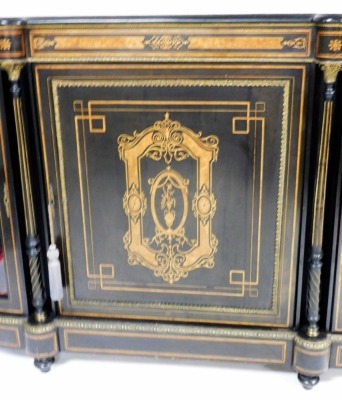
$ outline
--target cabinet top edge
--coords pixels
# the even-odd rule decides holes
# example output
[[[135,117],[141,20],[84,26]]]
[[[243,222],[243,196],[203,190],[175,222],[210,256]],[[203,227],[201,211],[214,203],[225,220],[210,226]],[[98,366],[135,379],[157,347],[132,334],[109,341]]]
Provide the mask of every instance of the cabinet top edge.
[[[267,24],[271,23],[278,24],[289,23],[293,24],[302,23],[342,23],[342,15],[324,15],[302,14],[292,14],[258,15],[247,14],[245,15],[215,15],[203,16],[199,15],[169,16],[126,16],[104,17],[44,17],[16,19],[0,19],[0,26],[37,25],[83,25],[122,24],[167,23],[189,23],[202,24],[221,23],[244,24]]]
[[[238,27],[239,25],[262,26],[276,26],[303,25],[310,27],[317,26],[327,27],[342,26],[342,14],[319,15],[317,14],[279,14],[259,15],[248,14],[244,15],[210,15],[206,16],[200,15],[162,16],[125,16],[103,17],[44,17],[0,19],[0,31],[6,29],[35,29],[51,27],[60,29],[67,28],[101,28],[113,26],[142,25],[168,25],[172,26],[178,24],[185,25],[210,26],[221,25],[225,26],[229,25]]]
[[[82,17],[60,18],[34,18],[26,20],[27,24],[96,24],[139,23],[219,23],[257,23],[272,22],[276,23],[280,22],[311,22],[315,16],[306,14],[290,15],[282,15],[215,15],[203,16],[199,15],[165,16],[126,16],[104,17]]]

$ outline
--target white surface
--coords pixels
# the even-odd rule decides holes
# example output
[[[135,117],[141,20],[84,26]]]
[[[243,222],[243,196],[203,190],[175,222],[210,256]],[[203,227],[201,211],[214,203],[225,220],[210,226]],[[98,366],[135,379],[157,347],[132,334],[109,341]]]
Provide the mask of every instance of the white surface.
[[[297,380],[295,373],[275,371],[268,367],[234,364],[215,364],[165,360],[153,360],[97,356],[71,355],[61,354],[50,373],[43,374],[33,367],[32,359],[21,352],[0,349],[0,399],[67,399],[93,399],[98,400],[113,399],[186,400],[208,400],[242,398],[285,399],[326,399],[340,396],[342,384],[342,371],[330,370],[323,376],[319,385],[311,391],[304,391]],[[189,1],[184,0],[158,1],[146,0],[136,1],[98,0],[90,2],[83,2],[66,0],[24,1],[1,0],[0,17],[81,16],[155,15],[190,15],[286,13],[316,13],[321,14],[342,13],[342,2],[338,0],[301,2],[297,0],[277,1],[231,1],[227,0]]]
[[[18,399],[81,400],[105,400],[109,399],[128,400],[214,400],[234,399],[299,400],[326,400],[340,397],[342,382],[342,370],[331,370],[322,376],[320,383],[310,391],[304,390],[298,381],[295,372],[274,371],[270,368],[256,365],[205,363],[186,362],[177,360],[167,360],[141,359],[71,354],[61,354],[49,373],[44,374],[34,367],[32,359],[21,352],[0,350],[0,398],[6,400]]]
[[[242,0],[238,1],[222,0],[128,0],[121,1],[111,0],[76,1],[64,0],[1,0],[0,16],[5,17],[62,16],[98,16],[141,15],[184,15],[261,14],[288,14],[295,13],[299,14],[306,13],[326,14],[333,13],[342,13],[342,2],[338,0],[323,1],[323,0],[300,1],[296,0]]]

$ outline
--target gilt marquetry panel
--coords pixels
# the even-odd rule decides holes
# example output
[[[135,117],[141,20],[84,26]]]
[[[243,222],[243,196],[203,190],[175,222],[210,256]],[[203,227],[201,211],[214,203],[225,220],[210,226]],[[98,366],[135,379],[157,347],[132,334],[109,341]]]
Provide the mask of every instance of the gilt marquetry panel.
[[[89,26],[81,25],[66,29],[58,25],[51,26],[45,25],[33,28],[29,33],[28,44],[30,56],[36,60],[47,60],[62,61],[70,58],[80,60],[86,59],[103,60],[109,59],[114,60],[174,60],[195,59],[199,60],[208,59],[276,59],[280,57],[284,59],[309,59],[313,55],[312,36],[312,28],[306,24],[276,26],[266,23],[246,24],[228,23],[208,24],[202,23],[201,26],[193,23],[183,24],[155,24],[112,24],[106,27],[89,28]]]

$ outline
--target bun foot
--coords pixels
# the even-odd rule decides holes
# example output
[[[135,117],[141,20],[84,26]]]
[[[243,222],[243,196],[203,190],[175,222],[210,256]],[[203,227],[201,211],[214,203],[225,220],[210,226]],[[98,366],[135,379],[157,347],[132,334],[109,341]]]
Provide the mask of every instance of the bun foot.
[[[54,356],[49,358],[44,358],[42,359],[38,358],[34,359],[34,364],[41,372],[45,373],[50,371],[52,363],[53,364],[55,360]]]
[[[317,385],[320,379],[319,376],[309,376],[298,373],[298,378],[301,383],[305,389],[310,390],[316,385]]]

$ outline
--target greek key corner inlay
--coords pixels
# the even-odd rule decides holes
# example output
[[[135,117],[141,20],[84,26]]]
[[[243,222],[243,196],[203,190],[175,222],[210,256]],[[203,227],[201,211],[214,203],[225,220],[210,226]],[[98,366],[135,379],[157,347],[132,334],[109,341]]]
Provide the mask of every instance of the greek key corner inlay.
[[[7,38],[0,38],[0,51],[10,51],[12,46],[12,42],[11,39]]]
[[[329,49],[329,50],[333,52],[337,52],[342,51],[342,40],[338,39],[333,39],[331,40],[330,41],[328,45]]]
[[[302,50],[306,50],[307,46],[308,43],[306,38],[304,37],[300,37],[296,38],[287,40],[284,39],[281,43],[282,46],[285,47],[290,47],[296,49]]]
[[[160,36],[154,36],[150,38],[146,38],[143,43],[144,45],[149,47],[153,49],[154,50],[179,50],[183,47],[187,47],[190,43],[191,42],[187,39],[179,35],[171,36],[173,35],[164,35]]]

